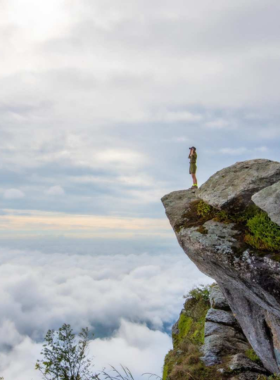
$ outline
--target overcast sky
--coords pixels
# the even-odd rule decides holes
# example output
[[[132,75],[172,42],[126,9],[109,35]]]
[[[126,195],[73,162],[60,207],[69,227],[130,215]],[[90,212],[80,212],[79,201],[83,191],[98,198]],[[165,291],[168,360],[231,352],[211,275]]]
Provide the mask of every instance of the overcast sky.
[[[189,187],[191,183],[188,173],[188,146],[195,145],[198,150],[198,178],[200,184],[218,169],[238,161],[255,157],[264,157],[279,160],[280,43],[278,18],[280,7],[279,0],[261,0],[211,1],[115,0],[0,0],[1,42],[0,115],[0,171],[1,225],[6,226],[5,235],[12,231],[18,234],[55,233],[100,236],[119,233],[131,236],[131,217],[135,228],[132,234],[169,233],[159,198],[168,191]],[[100,223],[100,216],[106,224],[119,223],[121,231],[92,228]],[[141,227],[140,218],[150,219],[147,228]],[[92,224],[89,229],[88,219],[83,215],[88,215]],[[63,224],[67,214],[67,227]]]
[[[267,158],[280,161],[280,110],[280,45],[279,0],[195,0],[0,0],[0,247],[2,290],[0,324],[0,369],[7,380],[30,380],[34,374],[30,372],[46,329],[58,327],[64,318],[78,327],[87,323],[103,332],[98,347],[101,363],[106,362],[112,351],[119,353],[118,362],[134,353],[142,359],[131,363],[138,375],[150,356],[151,370],[157,371],[171,343],[166,329],[177,317],[182,304],[182,293],[200,279],[206,283],[210,281],[199,273],[179,250],[159,199],[165,194],[192,186],[188,170],[188,147],[197,146],[199,185],[216,171],[235,162],[255,158]],[[140,308],[131,307],[131,301],[147,295],[155,282],[159,285]],[[111,339],[103,340],[106,325]],[[143,337],[152,344],[145,348]],[[131,262],[127,260],[122,254],[131,255]],[[111,309],[113,291],[117,292]],[[61,262],[66,266],[60,274]],[[80,310],[74,307],[81,300]]]

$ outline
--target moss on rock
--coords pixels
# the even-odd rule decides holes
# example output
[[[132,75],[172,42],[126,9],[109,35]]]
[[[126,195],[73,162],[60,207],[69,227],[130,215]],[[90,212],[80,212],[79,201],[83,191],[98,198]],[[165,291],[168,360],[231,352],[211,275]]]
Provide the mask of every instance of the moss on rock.
[[[204,341],[204,328],[206,315],[210,307],[209,296],[209,287],[200,287],[195,289],[194,289],[187,295],[184,307],[177,324],[178,330],[176,334],[173,334],[173,344],[174,348],[166,355],[163,370],[163,380],[173,380],[214,379],[220,379],[221,376],[215,367],[206,367],[200,359],[202,355],[200,349]]]
[[[258,364],[261,364],[261,362],[259,358],[253,349],[252,348],[248,350],[245,353],[245,354],[249,359]]]
[[[239,237],[242,241],[244,243],[260,251],[264,251],[276,252],[280,251],[280,227],[275,223],[271,221],[267,214],[251,202],[244,210],[236,212],[216,209],[201,200],[195,200],[189,204],[187,209],[183,216],[183,222],[174,229],[178,232],[183,228],[197,227],[197,231],[203,234],[207,234],[208,232],[204,225],[207,221],[212,220],[228,224],[233,222],[241,233]],[[274,257],[278,262],[277,256]]]

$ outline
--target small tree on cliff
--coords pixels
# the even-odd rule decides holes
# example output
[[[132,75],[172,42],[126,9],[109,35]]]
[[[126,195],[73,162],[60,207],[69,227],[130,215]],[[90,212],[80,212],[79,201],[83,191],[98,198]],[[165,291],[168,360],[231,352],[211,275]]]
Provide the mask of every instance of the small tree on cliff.
[[[57,331],[49,330],[46,335],[42,351],[43,359],[37,361],[35,369],[40,371],[44,380],[98,380],[99,378],[97,374],[92,374],[92,360],[87,358],[87,352],[89,341],[88,337],[89,333],[87,328],[82,329],[79,335],[79,339],[76,339],[71,326],[67,324],[65,324]]]

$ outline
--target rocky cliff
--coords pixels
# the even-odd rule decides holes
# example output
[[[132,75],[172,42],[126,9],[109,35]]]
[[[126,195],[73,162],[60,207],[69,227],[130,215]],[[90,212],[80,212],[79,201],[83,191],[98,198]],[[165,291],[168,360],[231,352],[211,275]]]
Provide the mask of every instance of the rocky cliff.
[[[195,380],[202,379],[206,380],[220,379],[243,380],[253,380],[266,379],[268,373],[251,347],[243,333],[241,328],[231,310],[228,303],[217,284],[214,284],[210,287],[201,287],[192,290],[188,295],[179,319],[173,327],[172,331],[173,349],[166,355],[164,369],[163,380]]]
[[[267,160],[260,159],[237,163],[216,173],[194,194],[189,190],[177,191],[167,195],[162,198],[166,213],[180,245],[188,256],[202,272],[211,277],[216,281],[239,324],[246,338],[267,370],[271,373],[280,373],[280,226],[280,163]],[[205,357],[207,366],[214,365],[207,359]]]

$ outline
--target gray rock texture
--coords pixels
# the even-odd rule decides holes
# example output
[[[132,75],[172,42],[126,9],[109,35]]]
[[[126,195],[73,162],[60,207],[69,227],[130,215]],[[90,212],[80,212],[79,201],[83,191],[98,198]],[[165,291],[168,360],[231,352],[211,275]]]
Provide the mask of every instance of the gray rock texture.
[[[217,173],[206,182],[196,194],[186,191],[173,192],[162,199],[168,217],[181,247],[202,272],[216,280],[232,311],[239,323],[243,332],[268,371],[272,373],[280,373],[280,263],[273,260],[267,255],[261,255],[252,248],[248,248],[239,237],[240,232],[234,224],[221,223],[214,220],[209,220],[201,226],[188,224],[193,203],[200,197],[205,201],[218,208],[235,208],[244,207],[252,202],[251,197],[264,188],[272,185],[280,180],[280,163],[264,160],[254,160],[236,164]],[[218,348],[220,346],[215,337],[215,341]],[[216,323],[214,319],[208,322]],[[212,340],[208,339],[207,343]]]
[[[205,337],[212,335],[222,335],[226,336],[230,338],[244,339],[244,336],[240,329],[222,324],[223,323],[206,322],[205,325]]]
[[[229,355],[233,355],[242,352],[244,352],[250,348],[250,347],[245,339],[241,340],[231,337],[231,339],[228,335],[220,334],[215,334],[205,338],[205,342],[202,348],[203,355],[202,359],[207,366],[210,366],[221,362],[221,358]]]
[[[206,366],[210,366],[226,362],[232,362],[234,355],[241,354],[245,356],[246,352],[250,347],[237,321],[231,311],[210,308],[206,316],[205,329],[204,327],[205,336],[204,343],[202,347],[202,351],[203,355],[202,359]],[[215,297],[219,296],[218,300],[223,296],[217,285],[213,285],[210,290],[210,299],[215,299]],[[226,300],[223,300],[221,306],[223,307],[228,306]],[[224,368],[225,372],[226,368]]]
[[[231,208],[241,208],[251,200],[252,195],[264,188],[271,185],[280,180],[280,163],[268,160],[260,159],[256,159],[237,163],[212,175],[209,180],[201,186],[196,195],[207,203],[218,209]]]
[[[276,223],[280,226],[280,181],[270,186],[265,188],[257,193],[253,195],[252,199],[255,204],[267,213],[271,220]]]
[[[230,326],[235,326],[237,325],[237,321],[236,319],[231,312],[226,311],[222,310],[210,309],[209,310],[206,316],[206,321],[209,322],[213,322],[222,324]]]
[[[216,284],[211,287],[210,298],[210,300],[211,308],[216,309],[226,310],[230,310],[229,304],[228,303],[225,297],[222,293],[220,289],[217,284]]]
[[[254,362],[244,355],[239,353],[233,356],[232,357],[228,364],[229,369],[232,371],[244,371],[257,372],[266,374],[268,372],[262,367]]]

